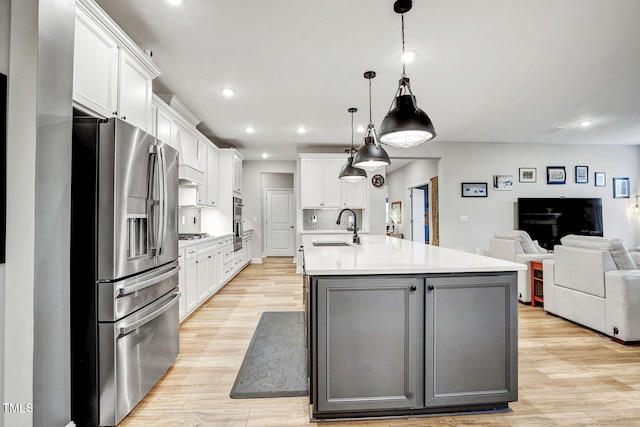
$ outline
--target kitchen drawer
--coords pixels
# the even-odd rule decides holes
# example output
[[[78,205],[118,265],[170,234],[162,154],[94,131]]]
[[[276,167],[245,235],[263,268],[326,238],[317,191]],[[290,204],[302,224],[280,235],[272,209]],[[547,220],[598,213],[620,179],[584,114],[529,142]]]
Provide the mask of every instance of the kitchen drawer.
[[[207,242],[198,244],[197,247],[198,253],[202,253],[206,252],[211,251],[217,248],[216,242],[214,241],[209,241]]]
[[[223,249],[223,262],[226,263],[231,260],[234,256],[235,253],[234,250],[233,246],[225,246]]]
[[[197,254],[197,246],[195,245],[191,245],[191,246],[184,248],[185,260],[187,260],[195,258]]]

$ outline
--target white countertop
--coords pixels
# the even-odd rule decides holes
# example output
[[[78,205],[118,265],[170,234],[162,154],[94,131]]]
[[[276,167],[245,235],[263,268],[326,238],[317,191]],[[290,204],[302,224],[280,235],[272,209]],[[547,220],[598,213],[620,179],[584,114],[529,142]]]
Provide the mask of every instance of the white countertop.
[[[526,270],[526,265],[450,249],[379,235],[361,235],[361,244],[348,246],[313,246],[314,241],[351,242],[352,235],[302,235],[305,264],[305,272],[310,275],[398,274],[433,273],[495,272]]]
[[[230,233],[229,234],[219,235],[214,236],[210,235],[204,238],[187,240],[179,240],[178,243],[178,248],[182,248],[193,245],[210,242],[212,241],[234,235]]]

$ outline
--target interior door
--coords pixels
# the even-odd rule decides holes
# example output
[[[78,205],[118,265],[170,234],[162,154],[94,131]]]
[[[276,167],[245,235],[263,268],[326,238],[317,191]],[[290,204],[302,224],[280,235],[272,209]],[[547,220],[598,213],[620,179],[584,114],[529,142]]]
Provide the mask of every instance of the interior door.
[[[417,188],[411,188],[411,220],[412,240],[419,243],[425,243],[424,220],[424,190]]]
[[[282,190],[266,190],[266,243],[265,254],[268,256],[294,256],[295,252],[295,206],[292,189],[284,189]]]

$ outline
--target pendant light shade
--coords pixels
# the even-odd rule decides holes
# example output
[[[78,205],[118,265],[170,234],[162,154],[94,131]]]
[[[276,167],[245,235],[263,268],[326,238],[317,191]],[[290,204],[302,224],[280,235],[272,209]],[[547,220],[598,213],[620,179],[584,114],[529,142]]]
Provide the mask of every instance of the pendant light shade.
[[[416,99],[411,90],[409,79],[406,75],[404,29],[404,13],[410,10],[412,6],[411,0],[397,0],[394,4],[394,12],[401,14],[402,30],[402,47],[403,69],[394,101],[380,126],[380,141],[385,144],[404,148],[411,147],[433,139],[436,135],[435,129],[428,115],[417,106]]]
[[[354,157],[352,164],[354,167],[372,171],[381,167],[385,167],[391,163],[390,159],[388,155],[378,142],[371,116],[371,79],[375,78],[376,73],[372,71],[365,72],[364,77],[369,80],[369,103],[370,121],[362,145]]]
[[[366,170],[358,168],[352,166],[354,156],[350,156],[345,164],[343,165],[339,175],[339,179],[349,182],[356,182],[367,178]]]
[[[348,109],[348,112],[351,113],[351,146],[348,160],[342,167],[339,174],[339,179],[349,182],[356,182],[368,178],[365,169],[356,168],[352,166],[354,155],[354,137],[353,116],[357,109],[352,107]]]
[[[395,105],[387,114],[383,120],[380,127],[380,141],[388,145],[405,148],[414,146],[432,139],[436,136],[434,127],[429,117],[424,111],[417,107],[415,97],[411,94],[402,94],[395,97]]]
[[[370,171],[372,171],[381,167],[386,167],[391,163],[388,155],[384,149],[380,145],[374,136],[365,136],[363,144],[359,149],[353,161],[354,166]]]

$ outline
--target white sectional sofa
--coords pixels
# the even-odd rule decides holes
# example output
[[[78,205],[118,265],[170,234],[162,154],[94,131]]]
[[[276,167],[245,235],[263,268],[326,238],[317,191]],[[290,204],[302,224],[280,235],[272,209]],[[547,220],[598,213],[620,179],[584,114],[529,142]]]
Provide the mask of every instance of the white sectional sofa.
[[[528,233],[522,230],[509,230],[505,231],[494,232],[494,236],[489,243],[489,256],[509,261],[521,263],[527,265],[527,271],[518,271],[518,299],[523,302],[527,303],[531,302],[531,280],[530,261],[549,259],[553,258],[553,254],[548,252],[531,239]]]
[[[624,242],[619,239],[611,239],[600,237],[568,235],[561,239],[561,244],[554,247],[555,259],[543,261],[543,275],[544,309],[548,312],[598,331],[620,342],[631,342],[640,341],[640,271],[637,267],[640,263],[640,253],[629,252]]]

